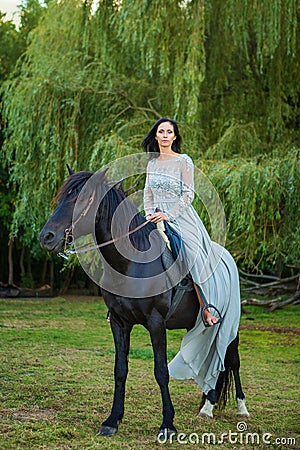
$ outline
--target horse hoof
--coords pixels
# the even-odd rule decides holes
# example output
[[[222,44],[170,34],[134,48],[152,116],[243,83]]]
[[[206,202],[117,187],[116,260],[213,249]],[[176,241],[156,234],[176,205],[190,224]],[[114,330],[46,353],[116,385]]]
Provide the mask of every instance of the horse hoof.
[[[176,435],[176,431],[169,428],[160,429],[160,430],[158,434],[157,438],[159,442],[164,443],[170,440],[171,442],[173,437],[174,438]]]
[[[209,400],[206,399],[204,406],[201,409],[198,414],[199,417],[203,417],[212,419],[213,417],[213,411],[214,405],[211,404]]]
[[[101,428],[98,433],[98,435],[100,435],[108,437],[112,436],[117,433],[117,428],[106,426],[101,426]]]
[[[248,418],[250,415],[247,409],[245,399],[237,399],[237,414],[239,417]]]

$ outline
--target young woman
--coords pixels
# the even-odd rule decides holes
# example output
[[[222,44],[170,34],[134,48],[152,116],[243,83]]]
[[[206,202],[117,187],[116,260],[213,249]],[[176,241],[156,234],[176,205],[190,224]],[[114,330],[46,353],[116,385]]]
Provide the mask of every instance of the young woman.
[[[224,361],[227,348],[237,335],[240,316],[240,295],[238,274],[235,262],[226,249],[211,240],[207,231],[192,205],[194,197],[194,164],[188,155],[180,153],[181,139],[176,121],[168,118],[161,118],[154,125],[145,138],[142,144],[145,151],[149,153],[151,157],[147,167],[147,174],[144,192],[144,207],[147,218],[152,222],[169,221],[182,237],[187,267],[205,304],[213,304],[222,316],[222,323],[214,310],[205,309],[201,321],[201,313],[193,329],[184,336],[179,353],[175,357],[169,364],[170,375],[178,379],[194,378],[205,394],[216,387],[217,379],[220,371],[224,371]]]

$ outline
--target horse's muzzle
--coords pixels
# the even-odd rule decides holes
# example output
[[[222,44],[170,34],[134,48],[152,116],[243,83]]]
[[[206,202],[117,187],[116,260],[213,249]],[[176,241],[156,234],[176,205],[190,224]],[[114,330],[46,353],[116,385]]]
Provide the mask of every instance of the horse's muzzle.
[[[39,237],[40,243],[42,248],[51,253],[56,253],[60,252],[63,248],[64,244],[64,236],[59,236],[53,231],[48,231],[43,229],[40,234]]]

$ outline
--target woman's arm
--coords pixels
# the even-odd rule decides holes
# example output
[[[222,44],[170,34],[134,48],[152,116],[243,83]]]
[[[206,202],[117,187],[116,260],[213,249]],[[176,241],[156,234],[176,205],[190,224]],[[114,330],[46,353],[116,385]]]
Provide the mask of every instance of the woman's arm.
[[[144,208],[146,216],[147,219],[154,211],[153,199],[153,195],[152,190],[149,184],[149,175],[148,168],[147,166],[146,183],[145,181],[144,194]]]

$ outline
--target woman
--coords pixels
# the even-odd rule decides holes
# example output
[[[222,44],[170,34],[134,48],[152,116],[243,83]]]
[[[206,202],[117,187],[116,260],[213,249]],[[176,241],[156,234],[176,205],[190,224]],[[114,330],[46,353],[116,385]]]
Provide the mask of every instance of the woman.
[[[144,190],[144,207],[147,219],[155,223],[167,220],[181,234],[187,266],[195,284],[197,285],[205,304],[212,303],[222,315],[223,323],[207,309],[204,313],[204,322],[199,316],[193,329],[184,336],[179,353],[175,357],[169,364],[170,375],[178,379],[194,378],[205,394],[215,388],[219,373],[225,369],[224,364],[225,354],[228,346],[237,335],[240,316],[240,302],[239,279],[236,264],[227,250],[211,240],[203,224],[192,205],[194,194],[194,164],[188,155],[180,153],[181,139],[176,122],[168,118],[161,118],[154,125],[145,138],[142,144],[145,151],[150,153],[151,158],[148,164],[146,182]]]

